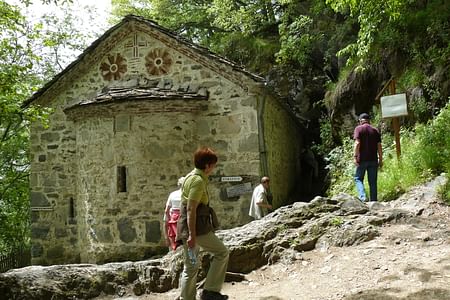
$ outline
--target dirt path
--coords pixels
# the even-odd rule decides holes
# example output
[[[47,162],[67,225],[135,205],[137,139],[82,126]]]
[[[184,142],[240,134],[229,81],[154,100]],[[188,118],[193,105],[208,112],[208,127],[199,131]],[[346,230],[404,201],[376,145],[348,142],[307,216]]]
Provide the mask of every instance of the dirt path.
[[[381,228],[381,235],[375,239],[357,246],[338,248],[319,249],[299,254],[297,260],[263,267],[246,275],[247,281],[235,283],[225,283],[222,293],[227,294],[232,300],[320,300],[355,299],[392,300],[397,299],[420,300],[450,300],[450,208],[441,204],[437,201],[433,192],[436,182],[416,188],[389,205],[395,207],[416,209],[420,215],[396,224],[389,224]],[[102,298],[104,299],[173,300],[179,295],[179,290],[176,289],[162,294],[151,294],[138,297],[129,295],[119,298]],[[419,201],[420,205],[413,201]]]

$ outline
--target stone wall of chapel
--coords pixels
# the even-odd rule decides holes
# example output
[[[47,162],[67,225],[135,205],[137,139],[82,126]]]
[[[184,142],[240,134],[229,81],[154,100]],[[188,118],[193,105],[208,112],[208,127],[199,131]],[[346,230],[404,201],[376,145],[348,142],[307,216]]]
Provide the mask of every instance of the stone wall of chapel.
[[[33,264],[44,264],[83,262],[101,262],[144,258],[166,251],[162,235],[162,214],[168,194],[176,188],[177,178],[193,169],[192,154],[199,145],[208,145],[218,151],[219,163],[210,183],[211,203],[217,212],[225,229],[248,222],[248,209],[251,193],[246,190],[231,198],[227,192],[237,185],[248,183],[253,187],[258,183],[260,173],[256,97],[213,71],[142,33],[125,37],[100,60],[67,84],[67,88],[63,90],[52,99],[43,99],[42,103],[50,103],[55,109],[48,128],[34,127],[32,133],[31,202],[33,211],[32,230]],[[208,88],[209,100],[198,101],[199,110],[195,103],[178,100],[165,100],[177,103],[172,110],[167,111],[167,101],[148,101],[139,105],[115,104],[107,113],[103,111],[95,117],[83,118],[83,110],[96,110],[89,106],[77,110],[74,119],[68,119],[62,108],[94,97],[105,87],[131,87],[144,82],[183,89]],[[126,167],[127,192],[118,192],[117,178],[118,167]],[[170,68],[151,68],[150,59],[163,58],[170,62]],[[243,182],[220,182],[223,176],[243,176]]]
[[[137,259],[147,256],[149,251],[157,253],[165,248],[162,244],[162,213],[169,193],[176,189],[176,182],[179,177],[189,172],[193,168],[192,154],[198,145],[209,145],[219,152],[219,164],[211,179],[210,189],[211,201],[225,227],[231,227],[245,223],[247,217],[249,194],[230,200],[226,197],[221,196],[221,190],[231,185],[219,182],[220,176],[247,176],[251,181],[258,177],[259,164],[258,154],[240,148],[250,140],[239,133],[250,129],[245,127],[248,117],[244,114],[237,114],[227,117],[223,116],[213,117],[209,116],[212,112],[208,110],[197,115],[176,112],[163,114],[151,113],[129,115],[129,131],[114,133],[114,118],[92,118],[77,122],[77,155],[79,175],[78,187],[80,202],[84,211],[79,214],[85,217],[78,223],[84,228],[79,231],[91,233],[79,248],[89,250],[81,255],[82,261],[95,261]],[[127,184],[126,192],[119,192],[117,184],[117,166],[126,166]],[[126,107],[119,107],[117,109],[126,112]]]
[[[31,150],[30,198],[31,214],[32,263],[45,265],[80,261],[78,243],[79,234],[76,211],[77,199],[77,190],[76,181],[77,167],[75,159],[76,135],[72,122],[67,121],[65,116],[60,108],[56,108],[49,120],[50,125],[47,129],[37,123],[32,127],[30,140]]]
[[[298,126],[292,116],[287,115],[286,111],[276,99],[266,98],[265,103],[263,120],[264,126],[264,136],[266,148],[268,167],[268,172],[270,176],[270,187],[273,194],[273,202],[276,208],[290,203],[297,200],[291,198],[293,193],[301,180],[300,173],[300,158],[299,154],[302,147],[302,139],[299,133]]]

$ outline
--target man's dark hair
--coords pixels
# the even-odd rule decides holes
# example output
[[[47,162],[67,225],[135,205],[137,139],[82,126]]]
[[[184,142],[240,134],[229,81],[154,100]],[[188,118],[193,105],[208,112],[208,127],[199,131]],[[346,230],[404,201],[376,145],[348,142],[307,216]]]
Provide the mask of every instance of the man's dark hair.
[[[208,164],[213,164],[217,163],[218,159],[217,155],[216,154],[211,148],[206,147],[202,147],[198,149],[197,149],[194,154],[194,164],[196,168],[204,170]]]
[[[359,116],[359,120],[370,120],[370,118],[369,114],[365,113],[361,113]]]

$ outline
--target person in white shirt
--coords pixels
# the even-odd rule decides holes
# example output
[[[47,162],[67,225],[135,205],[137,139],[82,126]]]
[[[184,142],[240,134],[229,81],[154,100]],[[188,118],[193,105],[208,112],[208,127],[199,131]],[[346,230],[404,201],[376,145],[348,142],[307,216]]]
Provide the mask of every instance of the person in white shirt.
[[[164,219],[166,240],[167,244],[172,250],[176,249],[178,245],[176,241],[177,226],[177,222],[180,216],[181,198],[181,188],[184,181],[186,177],[180,177],[177,182],[178,186],[177,190],[170,193],[165,208]]]
[[[253,192],[249,211],[249,215],[255,219],[260,219],[268,214],[268,209],[272,209],[272,205],[269,203],[268,199],[270,195],[269,190],[269,185],[270,181],[269,177],[265,176],[261,178],[261,183],[257,186],[255,188]]]

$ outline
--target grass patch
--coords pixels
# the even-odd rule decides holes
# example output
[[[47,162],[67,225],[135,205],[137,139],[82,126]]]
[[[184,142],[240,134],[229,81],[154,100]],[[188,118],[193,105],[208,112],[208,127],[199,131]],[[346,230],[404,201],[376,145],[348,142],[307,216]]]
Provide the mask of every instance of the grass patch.
[[[383,166],[378,173],[378,197],[380,201],[387,201],[395,199],[413,186],[423,183],[437,175],[443,172],[449,175],[450,167],[450,101],[434,119],[425,124],[418,124],[414,129],[401,131],[401,157],[397,159],[395,143],[391,133],[383,134],[382,140],[383,144]],[[355,170],[353,159],[353,140],[347,139],[343,141],[343,145],[332,150],[327,157],[328,167],[331,184],[327,194],[331,196],[342,192],[357,195],[353,177]],[[439,193],[444,201],[450,205],[450,186],[448,182],[440,188]],[[367,175],[365,179],[366,192],[368,193]]]
[[[446,175],[446,183],[438,188],[438,194],[442,201],[443,201],[449,205],[450,205],[450,180],[448,172]]]

